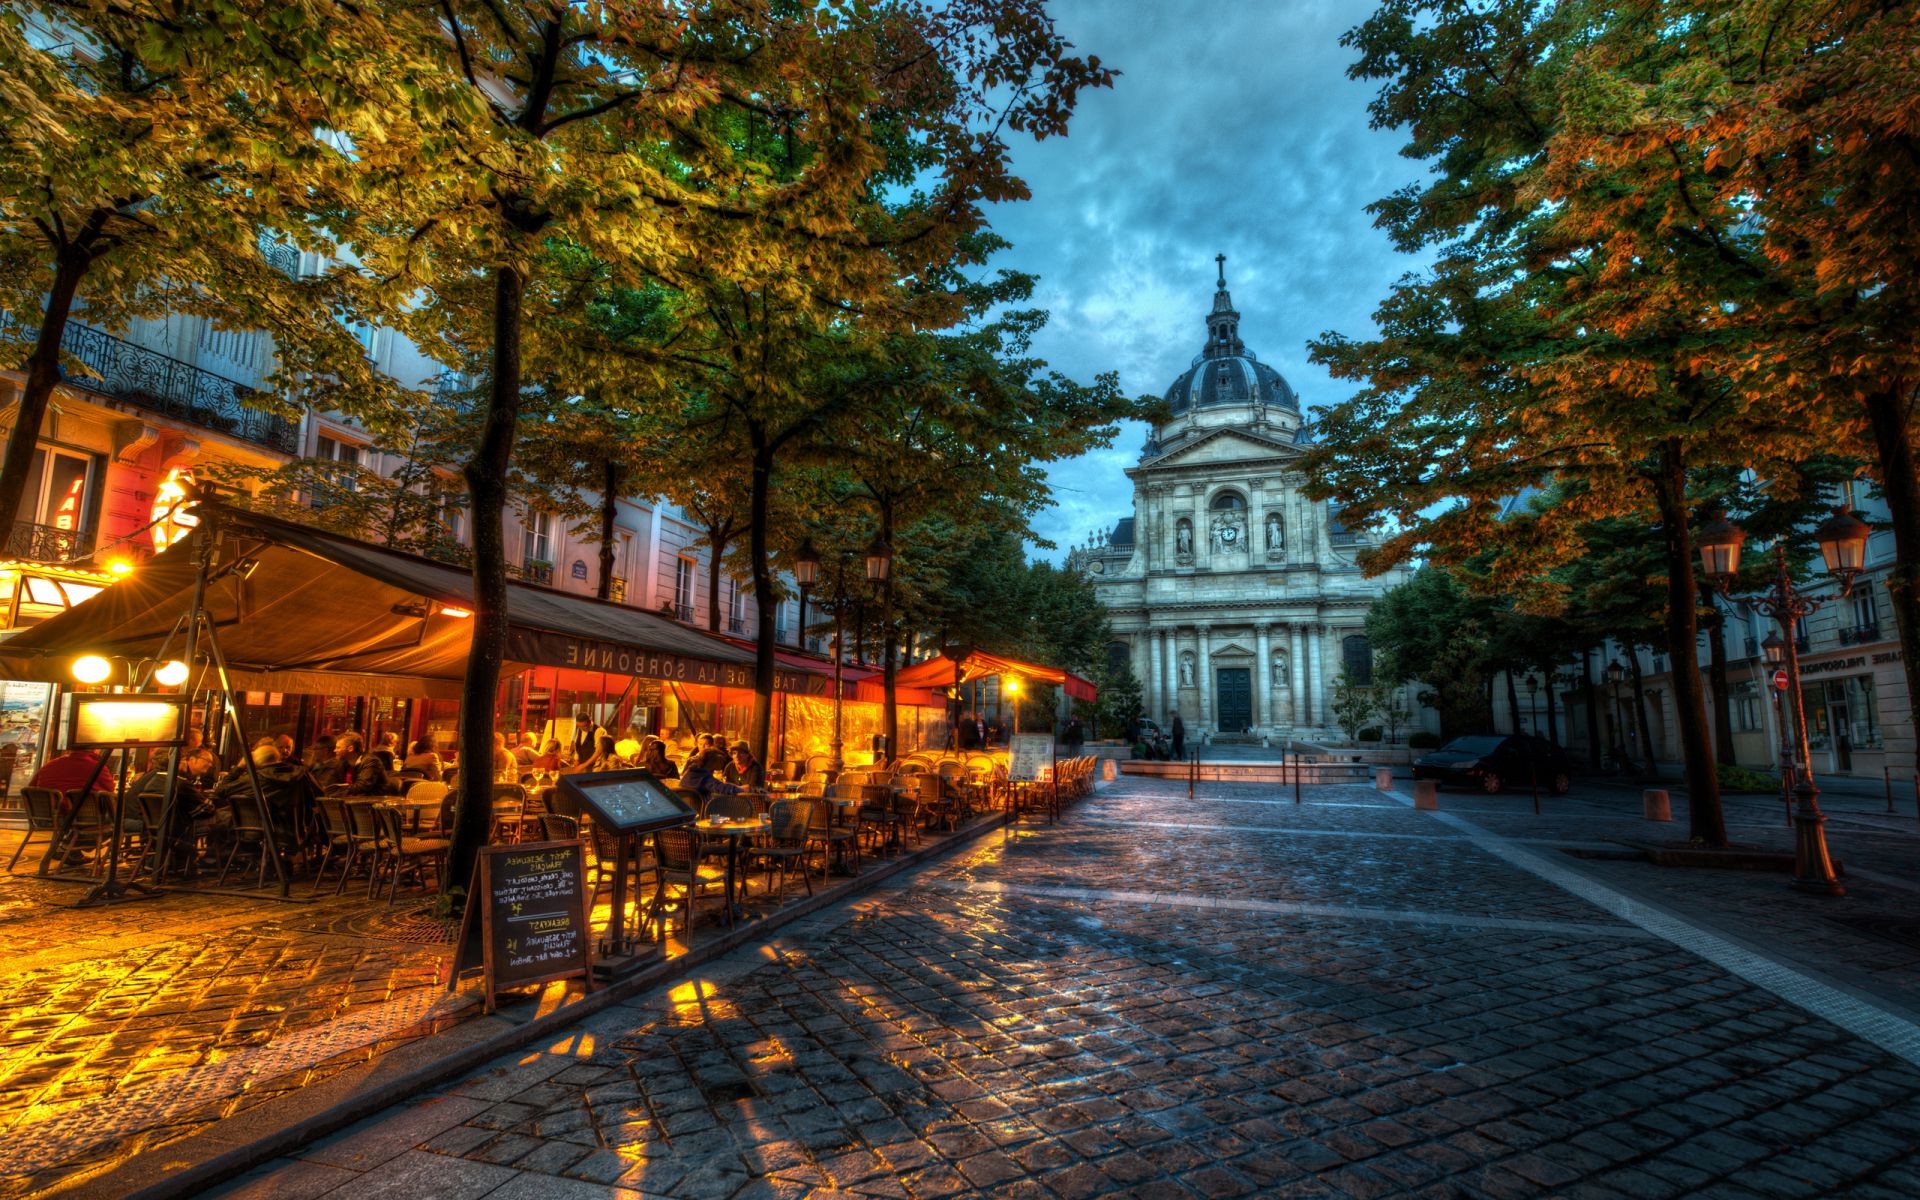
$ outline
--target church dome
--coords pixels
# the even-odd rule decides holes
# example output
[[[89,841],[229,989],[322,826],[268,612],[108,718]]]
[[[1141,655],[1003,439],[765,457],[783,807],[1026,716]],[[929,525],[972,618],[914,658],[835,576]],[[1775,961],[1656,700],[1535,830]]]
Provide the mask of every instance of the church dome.
[[[1208,333],[1206,345],[1187,370],[1174,380],[1164,397],[1175,416],[1192,410],[1214,407],[1268,405],[1299,414],[1298,397],[1277,370],[1262,363],[1238,336],[1239,314],[1235,311],[1224,280],[1224,256],[1217,256],[1220,272],[1211,310],[1206,318]]]

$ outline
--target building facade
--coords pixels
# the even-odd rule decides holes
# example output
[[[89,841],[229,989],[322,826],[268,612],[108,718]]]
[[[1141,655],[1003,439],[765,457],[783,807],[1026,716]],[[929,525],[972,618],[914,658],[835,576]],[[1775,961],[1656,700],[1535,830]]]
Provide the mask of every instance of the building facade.
[[[1372,658],[1363,619],[1376,596],[1407,578],[1402,570],[1367,579],[1354,560],[1366,537],[1342,524],[1326,504],[1305,498],[1297,463],[1309,434],[1296,394],[1278,372],[1258,360],[1243,340],[1222,269],[1206,320],[1206,345],[1165,393],[1170,419],[1152,429],[1138,463],[1127,472],[1134,485],[1133,512],[1091,545],[1075,549],[1069,560],[1088,574],[1114,625],[1113,655],[1125,658],[1142,685],[1146,714],[1166,724],[1178,713],[1190,734],[1311,739],[1338,735],[1332,705],[1342,670],[1355,685],[1371,683]]]

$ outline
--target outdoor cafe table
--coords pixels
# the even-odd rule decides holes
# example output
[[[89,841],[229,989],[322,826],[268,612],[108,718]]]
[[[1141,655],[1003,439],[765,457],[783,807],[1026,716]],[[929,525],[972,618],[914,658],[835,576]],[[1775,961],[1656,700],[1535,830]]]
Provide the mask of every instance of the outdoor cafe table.
[[[741,848],[748,838],[770,833],[771,821],[764,816],[755,818],[727,819],[701,819],[695,822],[694,828],[703,839],[727,838],[726,891],[729,921],[736,915],[735,887],[738,876],[737,866]]]

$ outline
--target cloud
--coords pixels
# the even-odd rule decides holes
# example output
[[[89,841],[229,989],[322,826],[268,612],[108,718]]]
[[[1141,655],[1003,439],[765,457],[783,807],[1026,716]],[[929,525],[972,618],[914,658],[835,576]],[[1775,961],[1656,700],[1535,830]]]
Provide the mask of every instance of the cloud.
[[[1038,274],[1037,303],[1052,314],[1034,349],[1057,369],[1081,381],[1112,369],[1131,394],[1160,394],[1200,349],[1214,282],[1214,255],[1223,252],[1244,338],[1259,357],[1283,373],[1308,406],[1338,402],[1352,391],[1307,362],[1305,342],[1329,329],[1363,336],[1373,329],[1371,313],[1394,279],[1411,267],[1373,226],[1364,206],[1416,176],[1418,165],[1399,157],[1400,135],[1367,128],[1372,87],[1345,78],[1352,55],[1338,39],[1371,11],[1368,5],[1317,0],[1258,3],[1055,0],[1056,19],[1081,52],[1096,54],[1124,72],[1112,91],[1084,93],[1067,138],[1017,147],[1016,167],[1032,187],[1032,200],[996,209],[993,225],[1014,244],[998,264]],[[1036,521],[1037,532],[1065,548],[1131,512],[1132,490],[1123,472],[1136,461],[1145,428],[1125,428],[1115,446],[1054,467],[1056,506]]]

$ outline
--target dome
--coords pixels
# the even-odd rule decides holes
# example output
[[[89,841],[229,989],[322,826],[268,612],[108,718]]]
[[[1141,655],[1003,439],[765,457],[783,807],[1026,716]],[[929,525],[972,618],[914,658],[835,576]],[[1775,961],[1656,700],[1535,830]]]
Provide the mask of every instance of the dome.
[[[1206,319],[1208,334],[1207,343],[1188,370],[1175,379],[1164,396],[1174,415],[1200,408],[1261,405],[1274,406],[1298,415],[1298,397],[1277,370],[1260,362],[1238,335],[1239,314],[1234,309],[1224,279],[1224,256],[1216,256],[1221,268],[1212,308]]]

